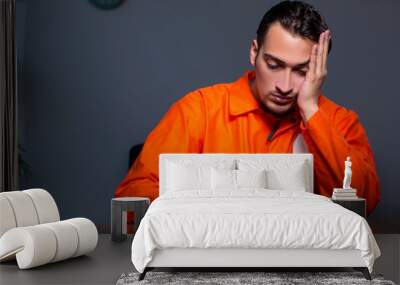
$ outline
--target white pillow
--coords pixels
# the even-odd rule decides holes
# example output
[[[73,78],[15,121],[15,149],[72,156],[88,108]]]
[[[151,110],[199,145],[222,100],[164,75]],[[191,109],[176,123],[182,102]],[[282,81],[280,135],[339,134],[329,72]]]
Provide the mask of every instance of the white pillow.
[[[240,188],[267,188],[267,171],[264,169],[260,170],[236,170],[237,178],[237,187]]]
[[[167,185],[168,191],[182,191],[192,189],[210,189],[211,185],[211,178],[210,172],[211,168],[207,166],[195,166],[189,165],[189,166],[168,162],[168,172]]]
[[[306,172],[304,167],[299,166],[295,168],[281,169],[282,170],[274,169],[267,171],[267,178],[268,184],[267,188],[275,190],[285,190],[302,191],[306,192],[307,182]]]
[[[266,188],[267,186],[266,169],[258,170],[228,170],[211,168],[211,181],[213,190],[224,189],[236,190],[242,188]]]
[[[306,191],[313,188],[309,185],[308,168],[305,160],[296,160],[283,158],[281,159],[270,160],[256,159],[252,160],[240,159],[238,161],[238,166],[239,170],[259,170],[266,169],[267,189],[280,190]]]
[[[211,168],[211,182],[212,186],[210,187],[214,190],[221,189],[226,189],[235,190],[236,188],[236,170],[226,169],[221,169]]]
[[[166,180],[165,186],[167,191],[179,191],[196,189],[197,190],[211,190],[211,167],[218,169],[235,169],[236,164],[236,160],[232,159],[209,159],[206,156],[202,159],[187,158],[168,160],[165,162]]]

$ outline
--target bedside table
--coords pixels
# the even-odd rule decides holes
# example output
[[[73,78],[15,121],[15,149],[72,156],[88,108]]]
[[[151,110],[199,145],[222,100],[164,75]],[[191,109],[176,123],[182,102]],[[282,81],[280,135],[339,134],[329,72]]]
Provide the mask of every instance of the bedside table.
[[[366,201],[364,198],[350,199],[332,199],[331,197],[332,202],[336,203],[342,206],[343,207],[348,209],[358,214],[364,218],[366,218]]]
[[[117,198],[112,198],[111,203],[111,235],[112,241],[124,241],[127,237],[127,215],[128,211],[134,212],[134,222],[135,232],[139,225],[141,220],[144,216],[150,204],[150,199],[142,197],[121,197]]]

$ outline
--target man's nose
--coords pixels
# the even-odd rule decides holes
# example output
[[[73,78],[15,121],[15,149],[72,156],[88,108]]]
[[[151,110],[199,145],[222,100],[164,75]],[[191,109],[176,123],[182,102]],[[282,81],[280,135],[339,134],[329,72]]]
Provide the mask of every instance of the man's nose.
[[[287,95],[291,93],[292,92],[291,79],[291,74],[290,70],[285,70],[281,75],[281,76],[277,82],[276,84],[276,88],[279,93],[283,95]]]

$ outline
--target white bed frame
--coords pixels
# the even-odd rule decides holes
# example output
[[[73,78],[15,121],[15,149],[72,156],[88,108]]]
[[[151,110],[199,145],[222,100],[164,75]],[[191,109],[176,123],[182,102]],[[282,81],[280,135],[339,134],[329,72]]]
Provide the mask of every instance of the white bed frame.
[[[208,249],[178,248],[172,248],[168,249],[157,249],[154,253],[153,258],[139,277],[141,281],[145,276],[146,272],[155,268],[190,267],[227,267],[236,268],[243,271],[243,268],[300,267],[328,267],[353,267],[354,269],[362,271],[366,279],[371,280],[371,276],[364,260],[362,259],[360,250],[340,250],[318,249],[254,249],[246,248],[240,249],[236,248],[218,249],[212,248]],[[159,162],[159,175],[160,195],[166,192],[166,164],[167,160],[173,160],[189,158],[192,159],[205,159],[209,160],[247,158],[260,158],[277,160],[287,158],[288,154],[161,154]],[[305,190],[313,193],[313,158],[312,154],[289,154],[292,159],[304,159],[307,163],[308,176],[310,188]]]

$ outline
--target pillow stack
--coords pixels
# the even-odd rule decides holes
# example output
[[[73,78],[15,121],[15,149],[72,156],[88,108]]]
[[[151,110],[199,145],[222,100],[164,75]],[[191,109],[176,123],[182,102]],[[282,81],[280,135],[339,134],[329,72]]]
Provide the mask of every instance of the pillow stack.
[[[222,189],[232,191],[244,188],[262,188],[270,190],[306,191],[308,189],[307,165],[305,160],[283,160],[277,161],[255,160],[238,159],[236,160],[221,160],[212,162],[205,160],[200,163],[191,161],[169,161],[167,167],[167,191],[183,191],[187,190],[210,191],[215,191]]]
[[[306,161],[302,159],[296,160],[290,159],[292,160],[287,159],[277,160],[272,162],[267,160],[263,160],[259,159],[249,160],[239,159],[237,163],[239,169],[250,171],[258,171],[264,168],[267,172],[266,178],[267,180],[267,188],[274,190],[302,191],[306,192],[306,189],[312,189],[309,184],[311,183],[308,178],[307,173],[307,165]]]

